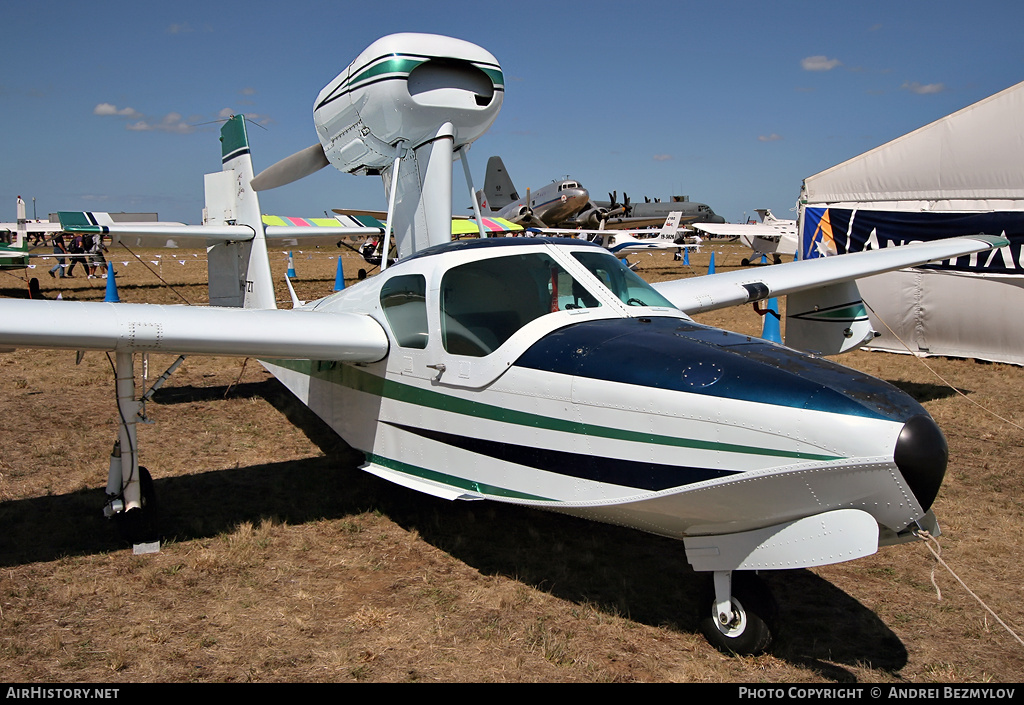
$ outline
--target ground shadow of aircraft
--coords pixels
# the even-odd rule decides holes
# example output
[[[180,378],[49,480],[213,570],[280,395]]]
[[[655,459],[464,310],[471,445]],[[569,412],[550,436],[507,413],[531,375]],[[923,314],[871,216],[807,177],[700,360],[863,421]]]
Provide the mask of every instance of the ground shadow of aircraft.
[[[886,380],[891,384],[900,389],[922,404],[931,401],[956,396],[960,393],[965,394],[970,394],[971,390],[962,389],[957,390],[947,385],[942,384],[920,383],[901,380]]]
[[[153,401],[170,404],[229,398],[263,397],[327,453],[323,456],[155,480],[165,538],[186,541],[228,533],[244,521],[256,524],[267,518],[292,525],[377,511],[442,551],[485,574],[505,576],[563,599],[648,625],[663,626],[686,633],[698,633],[696,601],[707,578],[691,570],[676,541],[559,514],[496,503],[454,503],[413,492],[357,470],[362,456],[348,448],[327,426],[273,379],[261,382],[203,388],[190,386],[163,389]],[[771,575],[772,589],[801,596],[781,603],[786,630],[777,645],[776,656],[838,683],[855,680],[844,664],[899,670],[906,662],[906,648],[870,609],[807,569]],[[11,501],[0,504],[0,531],[7,541],[0,549],[0,567],[54,560],[62,556],[96,554],[121,549],[121,536],[94,509],[104,490],[99,488],[58,495]],[[838,609],[844,616],[843,621],[831,618]],[[37,531],[41,521],[49,526],[46,532]]]
[[[267,518],[291,525],[341,518],[371,510],[380,512],[409,532],[484,574],[505,576],[562,599],[645,624],[698,634],[696,601],[706,577],[692,571],[672,539],[642,537],[636,531],[511,505],[456,504],[418,494],[357,470],[358,456],[342,449],[339,454],[155,480],[156,489],[169,511],[160,514],[165,540],[188,541],[228,533],[244,521],[256,524]],[[786,630],[777,643],[775,656],[803,668],[810,668],[823,678],[842,683],[855,678],[843,665],[899,670],[907,661],[906,648],[870,609],[807,569],[770,576],[773,590],[801,597],[780,603]],[[0,550],[0,565],[5,567],[120,550],[123,541],[108,521],[95,512],[96,501],[103,499],[102,487],[65,494],[10,501],[0,506],[0,523],[8,546]],[[47,532],[37,531],[41,521],[47,523]],[[845,615],[841,621],[833,618],[837,611]]]

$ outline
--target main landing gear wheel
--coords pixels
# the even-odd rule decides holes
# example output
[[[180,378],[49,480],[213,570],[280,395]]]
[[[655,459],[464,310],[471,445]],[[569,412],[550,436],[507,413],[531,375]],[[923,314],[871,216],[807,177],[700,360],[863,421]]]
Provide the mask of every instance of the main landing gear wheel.
[[[773,640],[777,609],[770,592],[764,582],[755,576],[734,572],[733,579],[731,605],[733,614],[731,620],[723,624],[717,613],[714,586],[709,586],[701,600],[700,630],[710,644],[723,653],[730,655],[758,655],[768,650]]]
[[[142,507],[128,510],[114,515],[119,530],[126,540],[134,545],[155,542],[159,540],[157,524],[157,505],[153,480],[147,468],[139,466],[139,481]]]

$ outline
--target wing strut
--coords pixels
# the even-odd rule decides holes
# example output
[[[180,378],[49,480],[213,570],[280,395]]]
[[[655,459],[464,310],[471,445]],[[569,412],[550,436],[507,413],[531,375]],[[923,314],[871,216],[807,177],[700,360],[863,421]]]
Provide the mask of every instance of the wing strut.
[[[486,238],[479,202],[476,197],[470,169],[466,155],[468,147],[463,144],[458,150],[464,171],[471,202],[478,228],[480,238]]]
[[[402,158],[405,152],[403,148],[405,143],[400,142],[396,147],[398,154],[393,162],[391,186],[389,196],[386,230],[382,238],[382,256],[380,268],[382,272],[385,270],[390,252],[390,243],[394,222],[394,211],[397,192],[399,171]]]

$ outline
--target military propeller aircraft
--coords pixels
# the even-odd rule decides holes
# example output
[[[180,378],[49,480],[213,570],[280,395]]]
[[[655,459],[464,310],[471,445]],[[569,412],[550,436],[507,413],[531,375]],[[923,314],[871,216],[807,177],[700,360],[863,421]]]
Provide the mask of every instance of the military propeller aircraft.
[[[632,204],[627,194],[623,193],[623,203],[618,203],[617,192],[608,193],[610,201],[592,201],[575,217],[575,224],[584,228],[621,229],[634,229],[660,225],[673,212],[680,212],[680,221],[684,224],[701,222],[714,223],[725,223],[724,218],[718,215],[706,204],[693,202],[684,196],[676,196],[666,202],[646,198],[644,203]]]
[[[568,221],[585,208],[589,200],[589,192],[573,179],[557,180],[538,189],[532,195],[529,188],[525,199],[520,197],[500,157],[493,156],[488,160],[483,190],[477,192],[476,198],[481,208],[520,225],[531,227],[555,227]]]
[[[980,235],[648,285],[595,243],[557,238],[487,238],[451,242],[452,162],[468,148],[493,122],[505,96],[502,69],[491,53],[469,42],[435,35],[395,34],[375,41],[319,93],[312,110],[318,143],[254,176],[244,119],[235,115],[221,130],[223,171],[206,175],[207,223],[168,230],[82,225],[118,238],[190,239],[209,245],[210,307],[25,300],[0,300],[0,346],[113,352],[120,421],[117,450],[110,463],[106,512],[145,532],[153,485],[141,470],[136,426],[142,404],[135,388],[134,355],[147,352],[256,357],[365,458],[364,470],[407,487],[450,500],[492,500],[557,511],[679,539],[692,568],[712,574],[710,594],[702,604],[702,631],[717,648],[730,653],[759,653],[771,644],[774,624],[765,590],[742,579],[749,571],[817,566],[866,556],[924,526],[937,531],[930,509],[945,473],[948,446],[934,421],[915,400],[887,383],[795,349],[697,324],[687,314],[789,294],[789,335],[827,355],[857,346],[873,335],[853,280],[861,276],[990,249],[1006,239]],[[293,310],[277,310],[267,255],[267,241],[303,234],[262,224],[256,191],[292,181],[329,163],[346,173],[382,176],[399,260],[376,276]]]

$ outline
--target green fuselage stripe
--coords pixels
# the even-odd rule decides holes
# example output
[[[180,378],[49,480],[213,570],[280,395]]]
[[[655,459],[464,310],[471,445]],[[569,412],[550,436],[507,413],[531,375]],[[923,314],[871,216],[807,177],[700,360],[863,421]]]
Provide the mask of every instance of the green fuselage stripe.
[[[831,461],[842,459],[842,456],[828,455],[749,446],[660,435],[590,424],[515,410],[460,398],[383,378],[351,365],[340,363],[317,370],[321,363],[301,360],[267,360],[271,363],[296,372],[373,395],[419,406],[526,427],[539,428],[567,433],[649,444],[763,456],[791,458],[797,460]]]
[[[430,60],[429,57],[415,57],[395,55],[370,66],[351,78],[343,85],[339,87],[340,91],[354,90],[365,82],[393,74],[394,78],[405,78],[420,65]],[[486,74],[496,88],[503,89],[504,85],[503,74],[499,68],[486,67],[475,63],[473,65]]]
[[[413,465],[372,453],[366,453],[368,462],[399,472],[482,495],[529,500],[551,502],[555,499],[515,491],[510,489],[477,482]]]

